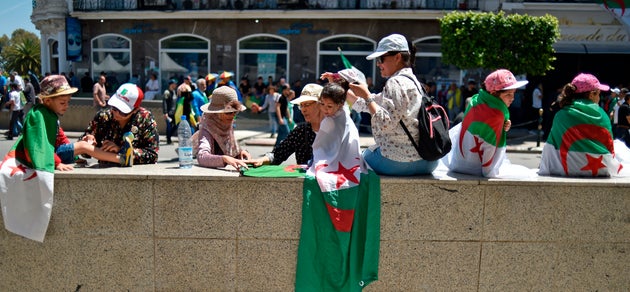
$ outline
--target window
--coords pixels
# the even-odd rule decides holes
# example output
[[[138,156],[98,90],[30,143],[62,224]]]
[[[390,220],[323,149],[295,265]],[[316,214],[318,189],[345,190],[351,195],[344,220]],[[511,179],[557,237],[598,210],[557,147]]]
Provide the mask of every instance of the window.
[[[49,51],[50,61],[50,69],[49,67],[50,72],[60,73],[59,70],[59,52],[58,50],[59,44],[57,40],[50,39],[48,43],[49,43],[49,47],[50,53]]]
[[[266,34],[259,34],[242,38],[237,41],[238,52],[237,53],[238,58],[237,63],[237,78],[244,76],[248,76],[250,83],[254,82],[258,76],[262,76],[265,82],[270,75],[276,81],[283,77],[287,78],[287,82],[290,82],[289,78],[289,44],[287,39],[278,36]]]
[[[131,45],[131,40],[121,35],[113,34],[105,34],[94,38],[91,42],[92,58],[91,66],[92,77],[95,81],[102,71],[107,74],[107,92],[114,92],[120,85],[128,81],[131,76],[131,62],[132,58]]]
[[[319,41],[318,46],[318,74],[316,77],[317,79],[322,72],[336,72],[346,68],[341,57],[342,53],[351,64],[365,74],[366,78],[374,78],[375,66],[373,61],[366,60],[366,56],[372,53],[375,49],[375,42],[367,38],[353,35],[338,35],[332,37],[326,38]]]
[[[437,36],[431,36],[414,41],[417,50],[416,55],[415,68],[418,79],[425,82],[435,82],[439,88],[442,83],[446,83],[448,88],[449,83],[454,82],[459,85],[461,80],[460,75],[460,70],[455,66],[442,63],[441,44],[441,37]]]
[[[159,67],[160,75],[158,76],[161,81],[162,89],[166,88],[167,80],[172,79],[180,80],[185,76],[190,75],[194,83],[199,78],[203,78],[206,74],[210,72],[210,66],[209,62],[210,58],[210,40],[196,35],[185,34],[166,37],[160,40],[160,54]]]

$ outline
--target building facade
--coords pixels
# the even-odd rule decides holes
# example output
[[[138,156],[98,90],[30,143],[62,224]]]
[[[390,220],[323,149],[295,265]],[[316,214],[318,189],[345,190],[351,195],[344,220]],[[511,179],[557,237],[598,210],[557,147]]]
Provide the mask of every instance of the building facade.
[[[526,13],[531,15],[554,14],[560,19],[562,37],[557,44],[558,58],[551,76],[560,84],[579,71],[591,71],[611,83],[630,83],[628,74],[615,74],[604,62],[627,61],[630,55],[628,25],[596,1],[556,1],[552,3],[488,0],[447,0],[443,1],[425,0],[317,0],[313,2],[300,0],[132,0],[110,1],[86,0],[35,0],[32,20],[41,33],[42,72],[73,72],[81,77],[87,72],[93,78],[103,71],[120,83],[131,80],[135,75],[143,85],[150,73],[156,72],[164,89],[167,79],[190,75],[194,78],[202,77],[211,72],[233,71],[238,78],[246,75],[251,82],[261,75],[266,80],[270,76],[275,80],[284,77],[290,82],[302,79],[302,84],[315,81],[322,72],[344,69],[339,51],[377,84],[383,82],[373,61],[364,60],[374,50],[379,39],[391,33],[402,33],[418,47],[416,73],[420,79],[439,83],[464,83],[470,76],[480,81],[481,77],[441,63],[439,18],[446,13],[459,9],[482,11],[504,10],[509,13]]]

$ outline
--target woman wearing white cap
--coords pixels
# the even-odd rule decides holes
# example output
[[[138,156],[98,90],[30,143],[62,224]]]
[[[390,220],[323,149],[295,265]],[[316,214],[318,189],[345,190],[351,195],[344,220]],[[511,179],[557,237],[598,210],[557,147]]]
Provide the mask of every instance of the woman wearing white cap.
[[[315,139],[316,133],[319,130],[321,122],[324,116],[320,109],[318,100],[323,88],[322,86],[314,83],[311,83],[304,86],[299,97],[290,101],[293,105],[298,105],[303,115],[306,122],[298,124],[279,144],[274,147],[272,152],[266,153],[263,157],[246,161],[246,163],[250,163],[256,166],[267,164],[278,165],[287,160],[294,153],[297,164],[307,164],[313,158],[313,150],[312,145]]]
[[[428,161],[421,159],[399,122],[403,121],[411,131],[414,140],[418,140],[419,131],[415,130],[418,124],[417,116],[421,103],[421,96],[423,89],[413,72],[415,60],[415,49],[401,34],[392,34],[380,40],[376,51],[365,58],[371,61],[375,59],[382,77],[389,78],[386,83],[381,93],[373,94],[369,92],[366,84],[349,84],[355,96],[348,94],[348,101],[352,102],[354,98],[360,97],[353,103],[352,109],[358,112],[369,112],[372,116],[372,130],[376,144],[363,151],[364,160],[379,174],[392,175],[415,175],[430,174],[437,166],[437,161]]]

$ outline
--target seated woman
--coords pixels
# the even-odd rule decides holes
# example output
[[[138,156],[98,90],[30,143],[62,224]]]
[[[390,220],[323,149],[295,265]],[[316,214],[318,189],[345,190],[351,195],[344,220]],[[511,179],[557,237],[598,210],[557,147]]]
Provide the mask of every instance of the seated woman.
[[[228,86],[222,86],[213,91],[211,102],[204,105],[201,108],[204,113],[201,120],[199,134],[198,133],[199,144],[196,157],[200,166],[212,168],[218,168],[230,165],[237,169],[247,166],[243,159],[250,159],[251,155],[245,150],[240,149],[234,135],[233,121],[236,114],[247,109],[238,100],[238,96],[235,90]]]
[[[506,156],[506,145],[507,131],[512,127],[508,108],[513,101],[516,89],[525,85],[529,81],[518,81],[510,71],[505,69],[499,69],[488,75],[484,82],[484,88],[471,98],[462,122],[451,129],[449,132],[453,145],[451,152],[440,161],[450,170],[459,173],[488,177],[522,177],[534,175],[524,167],[520,168],[510,164]]]
[[[562,98],[560,104],[561,108],[555,116],[547,142],[543,148],[539,173],[541,175],[571,176],[570,177],[626,176],[628,171],[622,167],[622,162],[618,159],[621,155],[616,150],[627,153],[628,149],[620,142],[618,146],[613,140],[610,119],[604,110],[598,105],[601,91],[609,91],[609,85],[601,84],[595,76],[583,73],[576,76],[571,83],[565,85],[562,92]]]
[[[274,147],[272,152],[266,153],[263,157],[247,161],[257,167],[264,164],[278,165],[285,161],[294,153],[297,164],[306,164],[312,159],[313,155],[312,145],[315,139],[316,133],[320,129],[320,124],[324,116],[320,109],[320,105],[318,101],[323,87],[314,83],[310,83],[303,87],[300,97],[289,102],[299,106],[306,122],[298,124],[281,143]]]

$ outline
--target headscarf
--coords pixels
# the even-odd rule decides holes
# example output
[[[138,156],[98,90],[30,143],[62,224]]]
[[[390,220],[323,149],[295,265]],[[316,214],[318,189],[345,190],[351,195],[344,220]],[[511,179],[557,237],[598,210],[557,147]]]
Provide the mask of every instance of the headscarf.
[[[211,114],[207,113],[202,116],[201,125],[201,130],[207,132],[221,149],[224,155],[235,157],[239,154],[240,150],[234,135],[233,123],[226,124],[220,117],[220,114]],[[214,148],[216,143],[211,143],[211,152],[216,155],[217,151]]]

